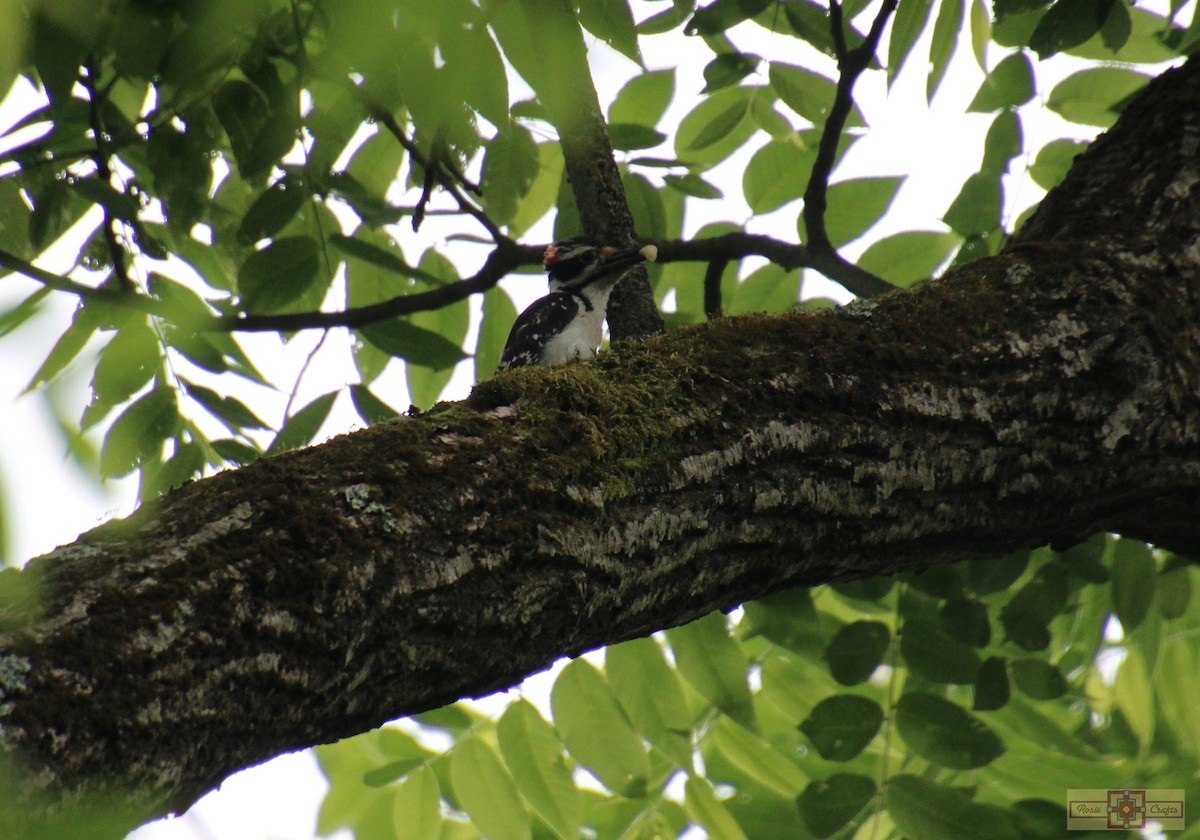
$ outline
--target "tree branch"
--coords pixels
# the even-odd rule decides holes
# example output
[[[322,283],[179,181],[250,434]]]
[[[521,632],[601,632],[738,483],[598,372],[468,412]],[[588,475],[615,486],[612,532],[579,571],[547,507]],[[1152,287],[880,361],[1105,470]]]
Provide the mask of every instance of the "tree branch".
[[[465,176],[453,169],[441,157],[426,158],[415,142],[410,139],[391,113],[368,102],[367,109],[372,118],[384,125],[406,151],[426,171],[426,184],[413,215],[414,230],[420,225],[419,218],[424,216],[424,206],[427,202],[432,178],[437,180],[454,199],[462,211],[473,217],[488,233],[494,242],[498,243],[507,238],[485,211],[465,196],[458,188],[459,182],[474,192],[479,192],[479,187],[467,180]]]
[[[522,265],[540,265],[544,248],[519,245],[502,236],[498,247],[491,251],[480,270],[471,277],[424,292],[395,297],[379,303],[332,312],[291,313],[275,315],[246,315],[223,318],[214,326],[227,331],[247,332],[260,331],[290,331],[339,327],[357,328],[391,318],[438,309],[494,287],[504,276]]]
[[[825,223],[828,184],[837,155],[837,148],[848,117],[853,107],[853,87],[874,56],[886,22],[896,8],[897,0],[884,0],[863,43],[850,51],[845,42],[841,7],[837,0],[831,0],[830,17],[836,54],[840,71],[834,101],[825,123],[803,201],[803,217],[808,236],[810,266],[862,298],[877,295],[895,289],[892,285],[844,259],[830,243]]]
[[[111,186],[113,175],[110,160],[111,154],[101,112],[101,94],[98,82],[98,71],[96,59],[89,56],[82,82],[88,94],[89,125],[93,134],[94,148],[90,155],[96,167],[99,180],[104,185]],[[132,292],[135,288],[128,273],[127,254],[120,242],[117,227],[118,220],[107,205],[101,204],[103,215],[103,232],[112,264],[115,278],[122,289]]]

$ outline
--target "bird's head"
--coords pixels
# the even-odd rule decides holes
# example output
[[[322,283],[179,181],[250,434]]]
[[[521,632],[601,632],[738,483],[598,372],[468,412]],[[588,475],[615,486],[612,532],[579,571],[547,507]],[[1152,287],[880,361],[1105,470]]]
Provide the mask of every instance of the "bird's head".
[[[640,262],[654,260],[657,254],[655,246],[643,246],[623,250],[602,245],[592,237],[579,236],[558,241],[548,246],[544,253],[543,263],[548,273],[551,291],[576,291],[602,280],[615,283],[627,269]]]

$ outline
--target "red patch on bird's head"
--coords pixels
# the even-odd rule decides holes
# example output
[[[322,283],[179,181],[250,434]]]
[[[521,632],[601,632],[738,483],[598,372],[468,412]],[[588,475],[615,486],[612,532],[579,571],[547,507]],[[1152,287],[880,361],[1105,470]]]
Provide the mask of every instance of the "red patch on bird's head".
[[[556,244],[551,244],[544,250],[543,261],[544,266],[548,268],[558,262],[560,258]]]

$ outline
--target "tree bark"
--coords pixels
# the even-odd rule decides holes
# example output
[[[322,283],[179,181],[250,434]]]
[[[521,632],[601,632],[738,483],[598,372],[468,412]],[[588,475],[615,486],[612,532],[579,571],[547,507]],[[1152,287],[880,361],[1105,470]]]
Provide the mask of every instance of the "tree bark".
[[[133,790],[144,816],[185,807],[231,772],[283,752],[348,736],[397,717],[503,688],[563,657],[665,628],[784,588],[918,568],[1115,530],[1200,557],[1200,167],[1200,61],[1157,79],[1084,157],[1007,250],[911,292],[890,294],[831,313],[727,319],[622,346],[591,363],[512,371],[477,386],[470,399],[190,484],[1,578],[7,592],[37,588],[38,610],[0,613],[0,743],[28,772],[22,784],[60,796],[99,789]]]

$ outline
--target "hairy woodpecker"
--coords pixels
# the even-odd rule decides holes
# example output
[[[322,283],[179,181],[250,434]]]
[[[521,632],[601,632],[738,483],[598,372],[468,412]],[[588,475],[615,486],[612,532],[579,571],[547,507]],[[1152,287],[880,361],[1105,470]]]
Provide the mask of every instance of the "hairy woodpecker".
[[[654,261],[658,251],[653,245],[624,250],[603,246],[591,237],[579,236],[555,242],[545,250],[543,262],[549,276],[550,293],[530,305],[515,321],[502,353],[499,369],[529,365],[553,365],[578,357],[587,358],[593,356],[601,342],[606,309],[611,290],[627,269],[645,260]]]

